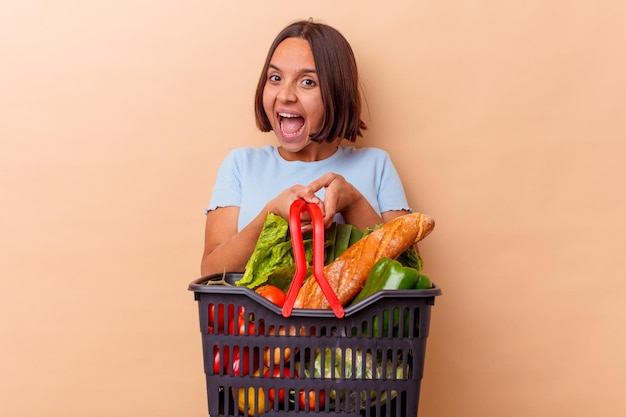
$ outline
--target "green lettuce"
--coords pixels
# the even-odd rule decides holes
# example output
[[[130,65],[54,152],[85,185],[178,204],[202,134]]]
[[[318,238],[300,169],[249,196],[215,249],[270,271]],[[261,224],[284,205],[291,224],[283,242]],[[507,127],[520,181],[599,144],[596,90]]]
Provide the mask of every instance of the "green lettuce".
[[[247,263],[242,277],[237,283],[238,286],[245,286],[253,289],[265,283],[269,274],[276,269],[291,265],[294,263],[288,223],[285,219],[273,213],[268,213],[265,220],[254,251]]]

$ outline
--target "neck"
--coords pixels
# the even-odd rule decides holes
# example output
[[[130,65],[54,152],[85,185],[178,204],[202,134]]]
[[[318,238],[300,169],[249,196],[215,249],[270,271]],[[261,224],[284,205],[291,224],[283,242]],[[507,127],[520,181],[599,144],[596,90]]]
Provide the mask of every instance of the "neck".
[[[334,154],[337,150],[339,145],[339,140],[332,141],[334,142],[311,143],[303,149],[297,152],[291,152],[287,151],[282,147],[278,147],[278,151],[282,158],[288,161],[294,161],[311,162],[320,161],[328,158]]]

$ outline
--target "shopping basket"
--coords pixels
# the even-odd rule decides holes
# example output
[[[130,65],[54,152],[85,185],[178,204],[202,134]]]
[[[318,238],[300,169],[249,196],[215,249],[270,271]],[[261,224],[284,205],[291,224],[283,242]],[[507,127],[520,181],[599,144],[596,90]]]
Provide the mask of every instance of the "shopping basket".
[[[199,278],[188,285],[198,303],[209,413],[211,417],[226,416],[287,416],[308,414],[375,417],[386,416],[417,416],[420,387],[423,374],[426,345],[429,329],[431,308],[441,292],[436,286],[426,290],[383,290],[355,305],[345,307],[344,316],[340,319],[330,310],[294,309],[288,317],[284,317],[280,308],[248,288],[234,285],[243,274],[229,273]]]

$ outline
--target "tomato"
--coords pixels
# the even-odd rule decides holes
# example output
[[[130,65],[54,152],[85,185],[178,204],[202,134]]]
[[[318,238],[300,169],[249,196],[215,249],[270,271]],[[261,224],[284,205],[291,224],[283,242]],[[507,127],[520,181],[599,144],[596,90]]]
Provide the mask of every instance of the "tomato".
[[[265,285],[257,288],[255,292],[259,294],[263,297],[280,307],[283,307],[286,298],[286,294],[279,288],[275,286],[269,285]]]
[[[225,321],[231,323],[235,317],[233,304],[229,304],[227,309],[228,313],[226,320],[224,311],[226,306],[223,304],[209,304],[209,333],[213,333],[222,334],[225,328]],[[242,311],[242,306],[238,309]]]
[[[323,390],[319,391],[319,399],[315,390],[310,391],[300,390],[299,393],[299,401],[301,410],[306,410],[308,404],[308,410],[314,411],[317,404],[319,404],[319,409],[322,410],[324,406],[325,398],[325,391]]]
[[[246,335],[253,335],[257,334],[257,326],[252,320],[248,320],[246,333],[246,319],[244,314],[240,314],[237,319],[230,322],[229,329],[229,334]],[[262,321],[258,326],[259,334],[263,334],[264,328]],[[235,322],[237,322],[237,327],[235,330]],[[237,330],[237,333],[234,331]]]
[[[229,327],[229,334],[235,334],[235,326],[237,329],[237,335],[244,335],[246,332],[246,325],[245,320],[241,315],[235,320],[231,321]],[[254,334],[255,327],[253,322],[248,322],[248,334]]]
[[[264,374],[264,377],[272,376],[274,378],[289,378],[291,375],[289,368],[287,367],[283,368],[283,373],[282,377],[280,373],[280,369],[277,365],[273,370],[267,369]],[[276,401],[275,391],[274,387],[268,390],[268,397],[271,402]],[[284,403],[285,391],[283,388],[278,390],[278,399],[280,403]]]
[[[229,334],[246,335],[255,335],[258,327],[259,334],[264,334],[264,329],[263,320],[260,320],[257,326],[253,319],[252,315],[248,315],[247,329],[246,333],[246,315],[244,308],[240,306],[238,316],[235,320],[231,320],[229,326]],[[237,330],[237,333],[234,331]]]

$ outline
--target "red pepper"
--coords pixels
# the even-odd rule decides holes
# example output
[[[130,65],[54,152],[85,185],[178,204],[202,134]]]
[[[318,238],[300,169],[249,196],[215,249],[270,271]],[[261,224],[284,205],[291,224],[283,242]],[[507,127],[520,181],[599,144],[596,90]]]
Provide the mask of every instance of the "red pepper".
[[[228,349],[226,346],[221,353],[218,345],[214,346],[213,365],[213,374],[219,375],[222,370],[228,375],[227,367],[228,361]]]
[[[243,355],[240,354],[240,348],[237,346],[224,346],[220,351],[219,346],[215,345],[214,348],[213,374],[218,375],[222,372],[226,375],[242,376],[246,376],[250,374],[250,361],[249,348],[244,346]],[[253,361],[253,370],[259,369],[259,361],[256,356]],[[230,353],[232,350],[232,362],[229,360],[231,356]]]
[[[249,349],[248,347],[244,347],[242,356],[239,352],[239,347],[234,347],[233,359],[232,366],[232,375],[239,376],[245,376],[250,375],[250,360]],[[255,370],[259,368],[258,358],[254,357],[254,362],[253,369]]]

